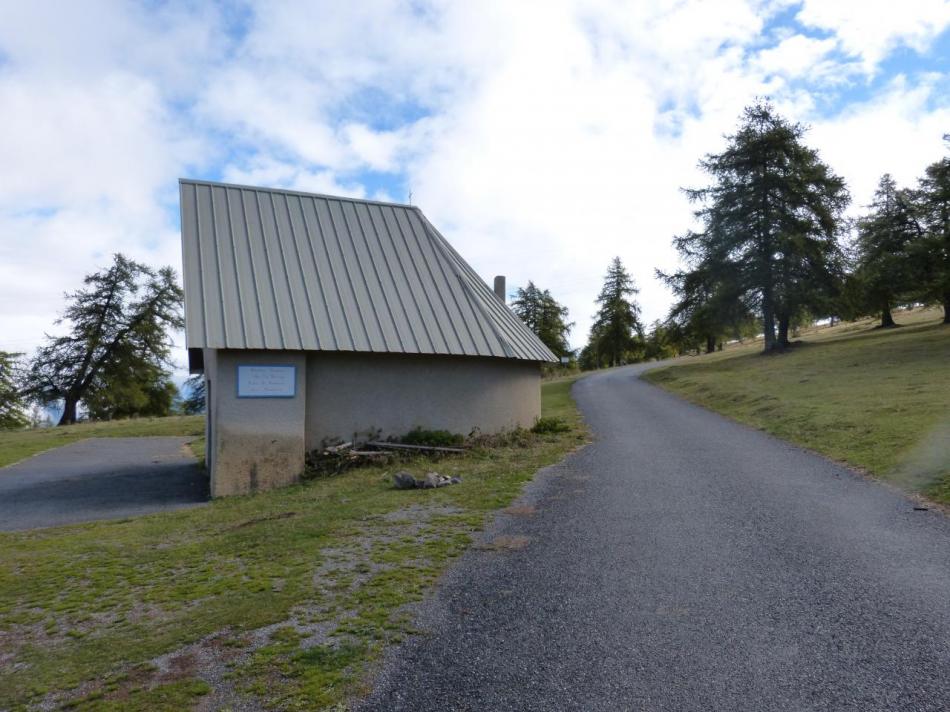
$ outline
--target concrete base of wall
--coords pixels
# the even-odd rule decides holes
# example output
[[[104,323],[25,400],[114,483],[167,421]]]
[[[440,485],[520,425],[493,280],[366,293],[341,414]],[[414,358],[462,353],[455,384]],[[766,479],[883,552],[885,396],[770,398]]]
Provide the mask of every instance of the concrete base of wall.
[[[306,357],[304,353],[252,351],[217,351],[205,357],[205,373],[210,382],[208,405],[208,464],[212,497],[251,493],[298,482],[305,466],[305,409]],[[237,369],[238,365],[287,365],[296,367],[296,396],[292,398],[239,398],[237,394]]]

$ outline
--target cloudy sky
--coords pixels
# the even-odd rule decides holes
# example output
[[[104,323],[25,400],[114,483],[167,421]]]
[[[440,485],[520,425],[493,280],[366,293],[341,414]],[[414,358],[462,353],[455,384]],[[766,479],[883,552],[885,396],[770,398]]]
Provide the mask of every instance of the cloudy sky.
[[[671,298],[653,278],[653,270],[677,265],[669,239],[691,225],[690,210],[678,189],[703,183],[695,163],[704,153],[719,150],[745,104],[768,95],[783,113],[812,127],[807,138],[848,182],[857,208],[866,203],[880,174],[888,170],[906,185],[943,154],[941,135],[950,131],[950,2],[939,0],[777,0],[580,1],[354,0],[347,2],[29,2],[1,0],[0,19],[0,350],[32,350],[62,307],[62,296],[118,250],[153,265],[180,265],[177,179],[182,176],[400,201],[413,200],[485,278],[506,273],[511,288],[532,279],[567,305],[577,325],[571,341],[583,344],[604,270],[611,256],[620,255],[640,285],[645,320],[663,317]]]

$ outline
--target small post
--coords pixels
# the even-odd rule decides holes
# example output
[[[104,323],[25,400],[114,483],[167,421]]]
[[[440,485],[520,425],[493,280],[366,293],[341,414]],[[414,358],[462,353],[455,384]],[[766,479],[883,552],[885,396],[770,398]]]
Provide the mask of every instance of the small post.
[[[494,277],[494,291],[496,295],[503,303],[507,303],[506,284],[506,279],[504,275],[499,275]]]

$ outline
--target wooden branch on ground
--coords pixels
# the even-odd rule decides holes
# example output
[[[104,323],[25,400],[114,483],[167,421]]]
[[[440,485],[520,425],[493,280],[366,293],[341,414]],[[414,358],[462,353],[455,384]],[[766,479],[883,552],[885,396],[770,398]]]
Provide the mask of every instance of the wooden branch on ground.
[[[406,450],[452,453],[458,454],[467,452],[462,448],[442,447],[383,442],[377,441],[367,442],[367,445],[383,449]]]

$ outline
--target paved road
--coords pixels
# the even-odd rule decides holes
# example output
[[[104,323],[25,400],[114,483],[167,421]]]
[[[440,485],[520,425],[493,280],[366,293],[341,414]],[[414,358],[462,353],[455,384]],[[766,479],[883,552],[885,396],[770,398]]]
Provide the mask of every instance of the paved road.
[[[950,518],[934,511],[913,511],[913,503],[886,487],[864,479],[825,460],[686,403],[638,379],[638,366],[597,374],[577,383],[574,393],[598,440],[537,479],[525,497],[537,510],[533,516],[504,515],[489,534],[528,536],[526,548],[510,551],[472,550],[449,572],[436,596],[421,607],[420,625],[427,633],[396,650],[388,659],[365,710],[752,710],[950,710]]]
[[[208,500],[207,476],[198,468],[194,458],[187,449],[188,437],[145,437],[141,438],[92,438],[39,454],[16,464],[0,469],[0,530],[14,530],[53,526],[93,520],[121,518],[198,504]]]

